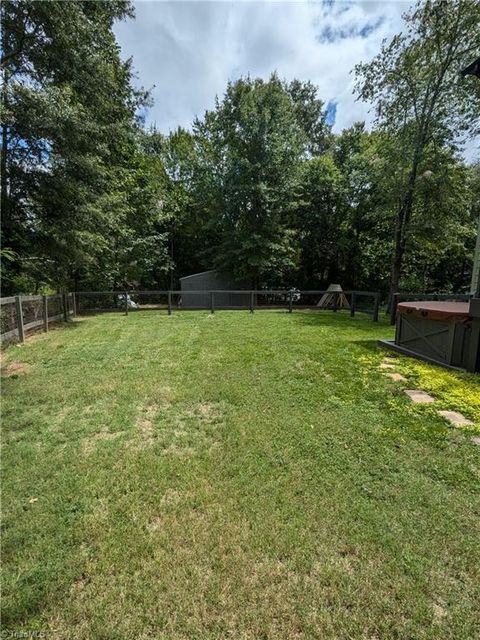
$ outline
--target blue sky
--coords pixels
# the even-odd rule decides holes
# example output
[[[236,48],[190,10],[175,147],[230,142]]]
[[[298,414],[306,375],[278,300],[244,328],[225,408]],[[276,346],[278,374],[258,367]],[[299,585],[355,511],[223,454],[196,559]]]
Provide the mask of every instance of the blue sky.
[[[330,0],[315,2],[252,1],[226,2],[143,0],[135,3],[136,19],[117,24],[115,30],[124,57],[132,56],[140,85],[151,89],[155,105],[147,111],[146,124],[154,123],[165,133],[179,125],[189,128],[195,116],[214,106],[215,95],[222,95],[228,82],[246,74],[267,78],[275,70],[281,78],[308,80],[319,86],[319,95],[328,107],[328,117],[336,132],[358,120],[365,120],[369,126],[373,118],[368,104],[357,102],[352,92],[354,80],[351,70],[357,62],[370,60],[379,50],[383,39],[391,37],[402,29],[402,14],[412,3],[392,0],[361,2]]]

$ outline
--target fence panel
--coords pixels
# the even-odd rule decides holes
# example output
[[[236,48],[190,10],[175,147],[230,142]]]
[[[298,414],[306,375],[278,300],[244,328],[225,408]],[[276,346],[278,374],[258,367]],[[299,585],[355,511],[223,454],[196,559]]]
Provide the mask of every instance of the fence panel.
[[[41,296],[22,296],[22,307],[24,330],[27,331],[44,325],[43,297]]]
[[[217,310],[248,310],[253,313],[256,309],[276,309],[291,312],[296,309],[343,311],[348,310],[353,317],[356,310],[372,314],[374,321],[378,320],[380,298],[377,292],[348,291],[342,292],[331,292],[323,290],[265,290],[163,291],[93,291],[59,294],[48,296],[19,296],[0,299],[0,325],[2,341],[13,339],[23,340],[24,332],[42,328],[47,332],[49,323],[67,320],[72,316],[83,313],[112,312],[126,313],[144,310],[156,310],[169,315],[176,310],[209,310],[212,314]],[[450,296],[454,299],[464,298],[469,296]]]
[[[222,310],[251,310],[252,292],[245,290],[233,290],[229,291],[218,290],[210,292],[213,297],[214,309]],[[210,307],[211,309],[212,302],[210,298]],[[254,306],[256,306],[255,298],[254,300]]]
[[[210,312],[214,312],[216,307],[216,296],[215,292],[199,290],[200,291],[171,291],[171,306],[172,310],[209,310]]]
[[[168,312],[168,291],[158,290],[160,291],[133,291],[127,292],[127,301],[128,311],[155,310]],[[125,294],[121,299],[125,301]]]
[[[0,305],[0,329],[2,340],[10,340],[18,338],[17,319],[16,306],[14,297],[7,298],[2,298]]]
[[[320,310],[319,304],[323,297],[326,292],[323,290],[306,290],[302,291],[292,291],[292,309],[307,309]]]
[[[63,309],[62,294],[56,294],[58,295],[48,296],[48,316],[49,322],[59,321],[63,319]]]
[[[62,294],[48,296],[19,296],[0,299],[0,338],[3,343],[16,340],[23,341],[25,334],[41,328],[44,331],[48,331],[48,323],[61,321],[74,314],[72,295],[66,296],[69,301],[68,308],[68,317],[65,313]]]
[[[101,292],[75,292],[75,306],[77,314],[86,313],[92,313],[110,311],[125,311],[124,295],[124,291],[105,291]]]
[[[288,310],[290,303],[290,296],[288,290],[258,290],[253,292],[255,309],[277,309]]]
[[[374,320],[378,320],[378,316],[380,299],[380,294],[377,292],[359,291],[354,292],[349,292],[350,294],[354,293],[355,305],[354,304],[355,311],[362,312],[368,314],[372,316]]]
[[[199,290],[177,291],[173,290],[143,291],[80,292],[75,294],[76,308],[77,313],[112,311],[119,311],[125,313],[144,310],[165,311],[168,315],[177,310],[231,310],[282,309],[290,312],[296,309],[347,311],[353,316],[356,310],[372,315],[374,320],[378,319],[380,298],[377,292],[348,291],[342,292],[334,292],[323,290],[265,290]]]

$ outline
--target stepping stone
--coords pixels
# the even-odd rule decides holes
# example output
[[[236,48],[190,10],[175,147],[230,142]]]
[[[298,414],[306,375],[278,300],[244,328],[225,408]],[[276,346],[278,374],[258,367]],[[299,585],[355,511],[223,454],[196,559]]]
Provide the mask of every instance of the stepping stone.
[[[479,446],[480,446],[480,437],[474,436],[476,437],[472,437],[472,439],[471,439],[473,443]]]
[[[394,369],[395,367],[395,365],[390,363],[383,362],[379,365],[380,369]]]
[[[386,373],[385,375],[391,379],[397,382],[407,382],[407,380],[402,374],[398,373]]]
[[[437,412],[454,426],[459,427],[464,426],[473,425],[472,421],[466,418],[460,413],[454,411],[444,410]]]
[[[431,403],[436,402],[434,398],[425,392],[417,389],[418,390],[404,390],[405,394],[407,394],[414,403]]]

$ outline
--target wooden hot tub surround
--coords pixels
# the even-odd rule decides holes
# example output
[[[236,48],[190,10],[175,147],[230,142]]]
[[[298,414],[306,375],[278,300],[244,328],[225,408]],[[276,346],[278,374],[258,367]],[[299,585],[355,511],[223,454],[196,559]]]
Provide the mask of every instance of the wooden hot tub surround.
[[[386,346],[399,352],[435,363],[472,372],[480,372],[480,299],[476,298],[468,302],[436,301],[416,301],[399,303],[397,309],[395,341],[381,341],[381,346]]]

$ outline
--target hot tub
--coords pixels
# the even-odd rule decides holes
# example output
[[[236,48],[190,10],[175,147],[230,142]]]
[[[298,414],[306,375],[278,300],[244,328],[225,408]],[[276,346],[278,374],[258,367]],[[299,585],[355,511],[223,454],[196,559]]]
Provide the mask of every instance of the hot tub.
[[[473,372],[480,371],[480,299],[473,299],[469,302],[433,301],[422,301],[402,302],[398,304],[397,310],[395,343],[384,341],[382,346],[387,346],[407,355],[419,357],[428,361]]]

